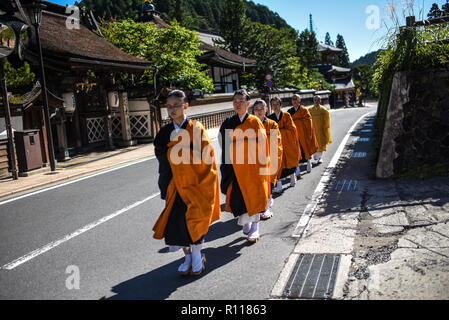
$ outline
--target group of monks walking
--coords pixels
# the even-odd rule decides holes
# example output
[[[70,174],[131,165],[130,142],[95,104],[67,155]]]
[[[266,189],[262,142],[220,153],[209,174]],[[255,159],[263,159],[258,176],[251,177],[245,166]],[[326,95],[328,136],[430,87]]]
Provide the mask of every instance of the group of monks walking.
[[[166,200],[166,205],[153,229],[155,239],[164,239],[171,253],[183,249],[185,256],[184,262],[179,266],[178,271],[181,275],[200,275],[205,269],[206,257],[201,253],[204,237],[212,224],[221,218],[220,191],[226,196],[225,211],[233,214],[249,242],[256,243],[260,240],[260,221],[272,218],[273,194],[283,193],[282,179],[290,177],[290,186],[295,188],[297,179],[301,179],[300,164],[305,163],[309,174],[312,170],[312,158],[318,164],[322,162],[323,153],[331,142],[329,112],[322,106],[320,97],[314,96],[314,106],[309,109],[303,106],[299,95],[294,95],[292,99],[293,107],[286,112],[281,111],[282,101],[276,97],[270,101],[273,113],[269,116],[267,103],[263,100],[256,100],[251,107],[251,96],[244,90],[239,90],[234,93],[233,104],[235,115],[225,120],[220,128],[219,140],[221,147],[220,182],[214,149],[204,127],[201,123],[186,116],[187,103],[185,92],[176,89],[167,96],[167,109],[172,122],[164,126],[157,135],[154,142],[156,156],[159,162],[159,177],[158,181],[162,199]]]

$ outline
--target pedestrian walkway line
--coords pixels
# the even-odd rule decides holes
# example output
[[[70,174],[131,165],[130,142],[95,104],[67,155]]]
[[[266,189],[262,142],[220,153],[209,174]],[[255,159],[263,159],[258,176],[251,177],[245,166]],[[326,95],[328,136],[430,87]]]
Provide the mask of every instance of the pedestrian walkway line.
[[[366,117],[376,113],[371,111],[361,116],[352,126],[348,131],[346,135],[343,139],[325,171],[316,189],[315,190],[310,203],[306,207],[291,237],[300,239],[304,237],[306,233],[306,229],[317,207],[319,202],[324,195],[324,190],[329,181],[334,170],[349,140],[357,125]],[[271,297],[280,297],[284,294],[284,289],[296,264],[301,255],[296,253],[292,253],[280,274],[278,279],[271,292]]]
[[[0,269],[11,270],[31,260],[44,253],[49,251],[62,244],[102,224],[145,203],[155,198],[160,195],[160,193],[156,193],[142,200],[128,206],[109,215],[102,218],[79,229],[72,233],[67,235],[56,241],[50,243],[23,256],[5,265]]]
[[[373,112],[368,112],[360,117],[353,125],[348,131],[346,135],[343,139],[327,168],[326,168],[320,181],[316,189],[315,190],[310,203],[306,207],[297,226],[294,231],[292,236],[295,238],[301,238],[305,229],[309,222],[318,204],[324,193],[324,189],[330,180],[333,170],[336,166],[339,160],[350,137],[356,127],[363,119],[369,115],[373,114]]]

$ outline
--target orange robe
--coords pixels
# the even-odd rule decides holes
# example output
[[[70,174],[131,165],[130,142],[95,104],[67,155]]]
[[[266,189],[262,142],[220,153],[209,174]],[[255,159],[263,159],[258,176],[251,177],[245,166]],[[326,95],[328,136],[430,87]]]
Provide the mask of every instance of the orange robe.
[[[315,154],[318,150],[318,143],[315,134],[311,115],[307,108],[301,105],[296,112],[294,107],[288,110],[296,126],[298,134],[301,150],[303,153],[303,160],[309,160],[313,154]]]
[[[153,229],[155,239],[163,239],[168,221],[177,195],[179,195],[186,207],[185,218],[189,235],[194,243],[200,240],[208,231],[210,225],[220,219],[221,214],[219,192],[218,172],[213,147],[204,127],[199,121],[188,120],[184,128],[188,135],[182,138],[179,132],[174,140],[170,139],[166,147],[166,154],[164,146],[166,140],[156,137],[155,147],[163,151],[157,155],[161,165],[163,160],[168,161],[172,176],[169,182],[165,179],[159,180],[159,185],[169,183],[161,188],[162,197],[166,200],[166,206],[155,225]],[[170,124],[161,129],[158,135],[174,133],[167,128]],[[186,156],[187,161],[178,161],[183,152]],[[193,142],[194,136],[199,141]]]
[[[331,144],[332,142],[331,134],[330,129],[330,117],[329,112],[324,106],[320,105],[319,108],[311,107],[309,111],[312,117],[315,133],[318,143],[319,147],[318,152],[322,152],[327,151],[327,145]]]
[[[246,213],[251,217],[266,210],[268,199],[271,193],[270,182],[269,159],[269,152],[268,141],[263,124],[257,117],[247,114],[242,124],[237,114],[225,120],[220,129],[221,142],[222,148],[222,158],[221,171],[222,175],[221,188],[221,192],[226,195],[226,212],[232,212],[236,218]],[[257,146],[256,151],[249,146]],[[259,156],[259,151],[262,156]]]
[[[301,151],[299,143],[298,134],[294,123],[289,113],[281,111],[279,120],[277,119],[276,114],[269,115],[269,119],[276,121],[278,124],[282,139],[283,153],[281,168],[278,174],[278,179],[280,179],[293,173],[294,173],[298,164],[301,159]]]
[[[283,151],[282,142],[282,137],[279,128],[278,124],[274,121],[266,117],[263,122],[266,131],[267,137],[269,143],[270,157],[270,164],[271,182],[274,186],[276,184],[277,178],[282,168]],[[273,160],[272,149],[272,138],[273,142],[277,140],[277,157],[276,161]],[[273,138],[271,135],[272,133],[276,135]],[[271,166],[275,166],[277,167],[273,168]]]

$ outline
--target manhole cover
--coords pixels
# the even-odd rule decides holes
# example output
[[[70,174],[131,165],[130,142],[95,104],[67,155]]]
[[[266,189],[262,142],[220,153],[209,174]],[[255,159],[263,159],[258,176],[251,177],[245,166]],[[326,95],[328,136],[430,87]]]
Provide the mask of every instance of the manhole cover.
[[[296,299],[329,299],[332,297],[335,285],[340,259],[340,254],[301,254],[299,257],[287,283],[284,292],[285,297]]]

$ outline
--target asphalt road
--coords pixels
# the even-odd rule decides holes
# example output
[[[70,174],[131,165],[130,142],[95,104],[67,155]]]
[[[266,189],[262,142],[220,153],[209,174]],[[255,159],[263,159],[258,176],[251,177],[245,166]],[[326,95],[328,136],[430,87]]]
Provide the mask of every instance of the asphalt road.
[[[315,168],[310,175],[305,173],[295,188],[286,188],[282,196],[276,199],[273,208],[274,218],[261,224],[261,241],[254,245],[249,245],[232,215],[223,211],[220,221],[211,226],[203,251],[207,256],[206,272],[199,278],[181,277],[175,272],[183,260],[183,253],[169,253],[163,241],[153,240],[152,228],[165,204],[158,195],[157,178],[157,160],[153,159],[18,200],[0,206],[0,299],[129,299],[254,300],[267,299],[297,241],[292,234],[324,171],[350,127],[364,114],[377,111],[373,103],[366,107],[334,111],[331,115],[331,130],[333,142],[325,155],[323,164]],[[10,263],[24,256],[30,258],[18,262],[12,269]],[[79,273],[79,289],[71,280]],[[79,230],[88,225],[88,230]]]

